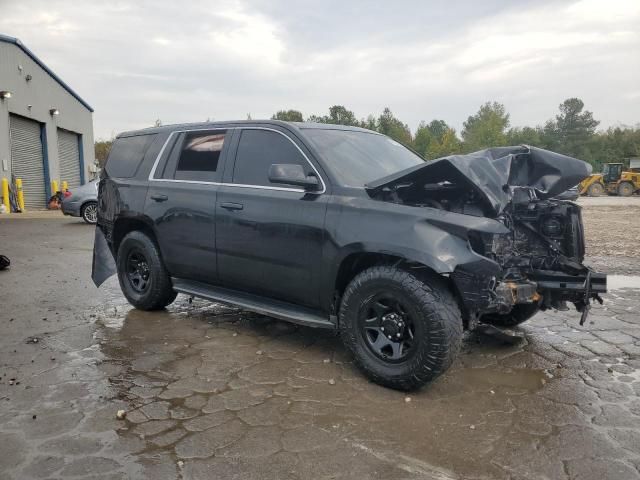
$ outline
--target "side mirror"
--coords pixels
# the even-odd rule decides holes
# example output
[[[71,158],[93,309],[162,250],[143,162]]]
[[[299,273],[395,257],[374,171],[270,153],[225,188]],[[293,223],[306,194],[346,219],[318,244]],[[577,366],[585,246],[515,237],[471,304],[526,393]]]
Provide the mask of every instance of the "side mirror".
[[[320,182],[318,178],[315,174],[311,175],[306,175],[302,166],[297,164],[271,164],[269,171],[269,178],[270,182],[280,184],[293,185],[302,187],[306,190],[313,191],[318,189]]]

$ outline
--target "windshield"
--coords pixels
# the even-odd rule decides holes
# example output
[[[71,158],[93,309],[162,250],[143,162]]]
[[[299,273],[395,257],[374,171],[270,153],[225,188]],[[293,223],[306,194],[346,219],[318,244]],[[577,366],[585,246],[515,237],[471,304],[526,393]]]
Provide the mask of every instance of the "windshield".
[[[422,158],[397,142],[385,136],[377,134],[357,131],[322,129],[305,129],[305,134],[316,148],[322,157],[327,167],[336,178],[343,186],[362,187],[369,182],[425,162]]]

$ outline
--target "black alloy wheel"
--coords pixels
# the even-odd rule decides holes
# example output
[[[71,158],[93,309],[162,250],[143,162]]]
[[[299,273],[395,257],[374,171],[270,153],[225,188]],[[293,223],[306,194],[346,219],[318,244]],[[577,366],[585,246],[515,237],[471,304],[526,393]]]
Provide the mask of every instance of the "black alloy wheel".
[[[403,305],[402,301],[391,293],[385,292],[371,297],[362,305],[359,317],[359,323],[364,340],[371,351],[378,357],[387,362],[396,363],[405,361],[415,350],[416,325],[408,312],[408,307]]]
[[[150,271],[147,259],[141,251],[136,249],[129,252],[127,260],[127,273],[126,271],[127,278],[132,288],[138,293],[144,293],[148,287],[150,282]]]

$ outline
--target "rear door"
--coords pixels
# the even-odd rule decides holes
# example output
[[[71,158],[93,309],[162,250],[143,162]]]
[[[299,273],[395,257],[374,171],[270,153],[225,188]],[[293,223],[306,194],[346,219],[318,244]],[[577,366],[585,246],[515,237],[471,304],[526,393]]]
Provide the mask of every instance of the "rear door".
[[[225,184],[219,189],[216,214],[216,243],[218,254],[219,279],[222,285],[311,307],[318,307],[318,281],[322,258],[321,252],[324,235],[324,221],[328,196],[323,179],[320,191],[311,193],[297,187],[271,183],[268,178],[269,167],[273,164],[300,164],[308,174],[314,173],[322,178],[309,159],[310,154],[301,143],[286,132],[275,128],[249,127],[236,132],[233,169],[231,160],[225,171]]]
[[[221,180],[225,154],[232,135],[232,130],[217,129],[174,132],[168,139],[150,175],[149,188],[144,212],[153,220],[162,256],[170,275],[181,278],[211,283],[217,280],[217,264],[215,246],[215,209],[218,184]]]

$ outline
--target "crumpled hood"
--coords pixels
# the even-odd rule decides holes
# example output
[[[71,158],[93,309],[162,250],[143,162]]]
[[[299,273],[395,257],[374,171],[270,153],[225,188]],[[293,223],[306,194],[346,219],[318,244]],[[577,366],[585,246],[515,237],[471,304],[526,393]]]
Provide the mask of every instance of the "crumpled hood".
[[[371,197],[385,190],[391,190],[401,187],[414,189],[445,182],[466,184],[475,190],[497,216],[512,200],[512,187],[531,187],[540,199],[550,198],[577,184],[583,179],[591,174],[592,166],[581,160],[539,148],[526,146],[512,146],[492,148],[464,155],[456,155],[433,160],[368,183],[365,188]]]

